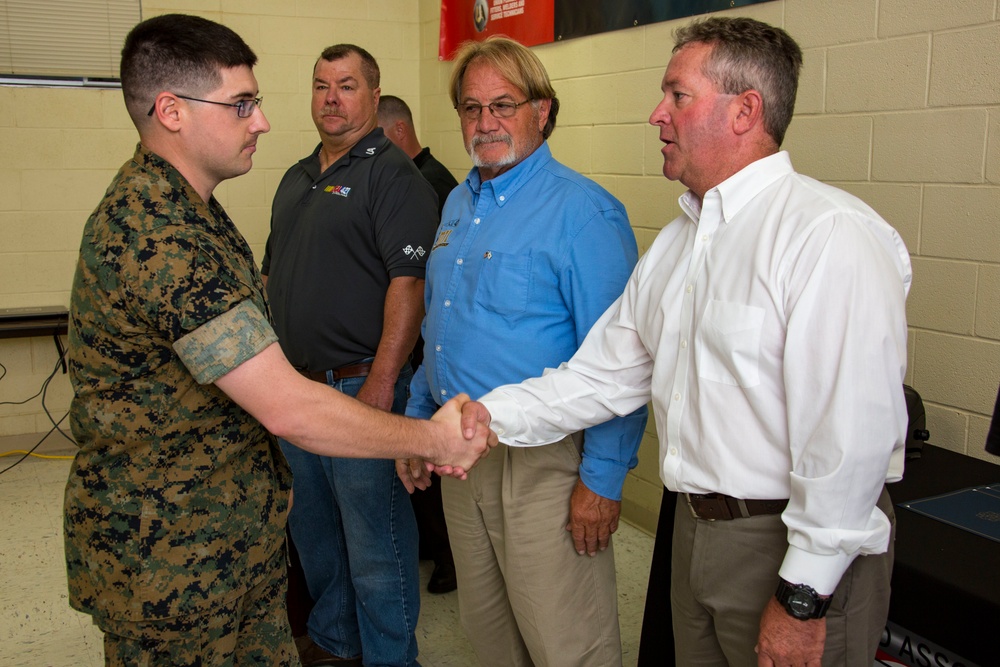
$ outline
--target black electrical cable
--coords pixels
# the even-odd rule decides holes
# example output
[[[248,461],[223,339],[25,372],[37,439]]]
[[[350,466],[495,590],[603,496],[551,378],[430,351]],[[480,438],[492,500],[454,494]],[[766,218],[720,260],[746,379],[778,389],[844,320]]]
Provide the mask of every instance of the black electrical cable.
[[[40,396],[43,410],[53,426],[38,442],[19,459],[9,466],[0,471],[0,476],[15,467],[31,455],[53,432],[58,431],[61,435],[74,444],[76,444],[72,438],[60,428],[60,424],[65,420],[69,413],[64,414],[57,422],[54,418],[45,403],[48,385],[62,366],[66,356],[64,352],[59,358],[48,377],[43,382],[39,392],[26,400],[14,402],[0,402],[0,405],[22,405]],[[0,368],[3,372],[0,376],[0,381],[7,375],[7,368],[0,362]]]

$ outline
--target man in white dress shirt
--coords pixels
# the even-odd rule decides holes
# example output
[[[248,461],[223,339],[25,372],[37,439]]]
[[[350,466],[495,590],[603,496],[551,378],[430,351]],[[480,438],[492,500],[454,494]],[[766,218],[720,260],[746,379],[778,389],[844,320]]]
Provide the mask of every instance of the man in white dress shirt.
[[[633,273],[622,296],[595,325],[576,355],[554,373],[493,391],[466,409],[466,424],[490,419],[502,442],[530,447],[631,411],[652,399],[660,443],[660,473],[665,486],[681,493],[674,520],[671,601],[678,665],[871,665],[888,610],[894,516],[884,484],[901,478],[907,417],[902,385],[906,361],[905,299],[912,279],[908,253],[898,234],[868,206],[851,195],[796,173],[780,145],[793,111],[802,51],[786,32],[751,19],[715,17],[679,29],[673,55],[662,82],[663,98],[649,119],[660,131],[665,176],[690,188],[679,200],[683,213],[660,233]]]

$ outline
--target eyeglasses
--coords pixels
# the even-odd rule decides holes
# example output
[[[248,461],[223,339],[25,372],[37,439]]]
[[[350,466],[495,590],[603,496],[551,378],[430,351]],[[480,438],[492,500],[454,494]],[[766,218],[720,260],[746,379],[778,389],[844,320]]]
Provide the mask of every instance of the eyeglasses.
[[[237,114],[239,118],[248,118],[252,115],[255,108],[262,107],[263,98],[259,97],[247,100],[243,100],[233,103],[220,102],[196,98],[178,94],[174,94],[175,96],[186,100],[232,107],[237,108]],[[155,103],[151,107],[147,115],[152,116],[155,109]]]
[[[530,98],[518,103],[502,101],[495,102],[485,105],[470,103],[463,103],[455,107],[458,112],[465,120],[472,121],[479,119],[484,108],[488,108],[492,116],[498,118],[508,118],[513,117],[519,107],[532,101]]]

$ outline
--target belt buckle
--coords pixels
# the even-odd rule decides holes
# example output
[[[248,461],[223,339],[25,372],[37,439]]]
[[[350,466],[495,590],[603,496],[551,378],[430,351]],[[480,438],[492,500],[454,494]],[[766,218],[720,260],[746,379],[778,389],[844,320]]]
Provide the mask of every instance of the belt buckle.
[[[734,519],[733,514],[730,508],[726,502],[726,497],[721,494],[714,493],[710,494],[690,494],[686,494],[689,508],[693,518],[706,521],[729,520]],[[710,517],[704,517],[698,514],[694,507],[693,499],[711,507],[706,507],[707,513],[715,515]]]

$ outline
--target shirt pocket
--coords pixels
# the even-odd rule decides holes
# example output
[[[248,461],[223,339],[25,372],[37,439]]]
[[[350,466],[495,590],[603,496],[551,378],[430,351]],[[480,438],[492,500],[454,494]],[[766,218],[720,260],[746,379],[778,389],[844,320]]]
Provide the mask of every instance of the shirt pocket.
[[[708,304],[699,330],[696,335],[698,370],[699,377],[724,384],[748,388],[760,384],[759,371],[760,343],[765,311],[761,308],[738,303],[713,300]]]
[[[476,304],[486,310],[505,317],[515,317],[524,313],[527,309],[531,280],[532,257],[528,255],[518,255],[487,251],[483,261],[479,276],[475,299]]]

